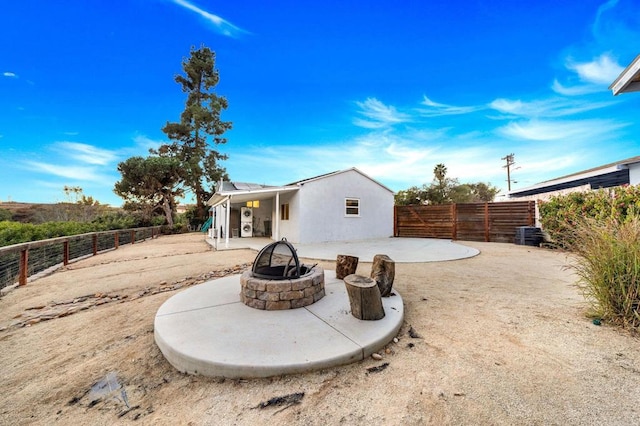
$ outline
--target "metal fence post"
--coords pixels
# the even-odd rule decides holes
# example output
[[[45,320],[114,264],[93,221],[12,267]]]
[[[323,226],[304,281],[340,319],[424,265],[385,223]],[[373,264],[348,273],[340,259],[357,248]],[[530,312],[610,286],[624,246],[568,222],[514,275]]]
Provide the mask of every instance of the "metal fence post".
[[[63,265],[66,266],[69,264],[70,258],[69,260],[70,250],[70,244],[68,240],[63,242]]]
[[[19,277],[19,286],[23,286],[27,284],[28,270],[28,249],[23,249],[25,250],[21,250],[20,254]]]

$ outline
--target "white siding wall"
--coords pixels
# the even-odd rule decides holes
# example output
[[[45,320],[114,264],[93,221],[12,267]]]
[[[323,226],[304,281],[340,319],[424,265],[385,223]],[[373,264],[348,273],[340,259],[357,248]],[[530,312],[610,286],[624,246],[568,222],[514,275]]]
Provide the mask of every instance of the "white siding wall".
[[[300,217],[299,210],[300,202],[299,191],[292,192],[280,193],[280,205],[289,203],[289,220],[280,220],[280,232],[279,239],[286,238],[289,242],[296,243],[300,243],[299,224],[301,219]],[[275,206],[275,208],[280,209],[280,206]],[[274,218],[276,217],[274,209]]]
[[[630,185],[639,185],[640,183],[640,163],[637,163],[629,165],[629,171]]]
[[[270,199],[262,199],[264,200],[259,200],[260,204],[259,208],[253,208],[253,227],[255,236],[264,236],[269,237],[272,235],[265,235],[265,221],[270,221],[273,225],[272,218],[272,207],[273,201]],[[272,232],[273,230],[273,226],[271,226]]]
[[[301,225],[299,229],[299,238],[292,242],[309,243],[335,241],[358,240],[389,237],[393,236],[393,208],[394,200],[393,193],[368,178],[353,170],[304,183],[298,193],[298,203],[291,205],[291,214],[295,216]],[[360,217],[345,217],[345,198],[356,198],[360,200]]]

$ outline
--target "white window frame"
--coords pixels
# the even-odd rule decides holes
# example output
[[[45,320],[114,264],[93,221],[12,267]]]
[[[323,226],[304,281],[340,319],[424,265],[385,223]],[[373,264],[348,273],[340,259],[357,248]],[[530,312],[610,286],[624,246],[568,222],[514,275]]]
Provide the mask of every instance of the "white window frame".
[[[361,209],[360,198],[348,197],[346,198],[345,199],[345,205],[344,203],[345,208],[344,213],[345,213],[345,217],[360,217],[360,207]],[[357,210],[357,213],[350,213],[350,209],[353,210],[353,209]],[[350,202],[354,202],[354,201],[358,204],[356,205],[350,205]]]

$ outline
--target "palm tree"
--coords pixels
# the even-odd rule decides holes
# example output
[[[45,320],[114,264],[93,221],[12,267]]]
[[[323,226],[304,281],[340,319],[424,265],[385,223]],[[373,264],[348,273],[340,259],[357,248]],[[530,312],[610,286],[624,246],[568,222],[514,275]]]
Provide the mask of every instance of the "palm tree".
[[[436,179],[440,185],[441,186],[442,186],[444,182],[446,177],[447,169],[445,165],[441,163],[439,163],[434,167],[434,171],[433,172]]]

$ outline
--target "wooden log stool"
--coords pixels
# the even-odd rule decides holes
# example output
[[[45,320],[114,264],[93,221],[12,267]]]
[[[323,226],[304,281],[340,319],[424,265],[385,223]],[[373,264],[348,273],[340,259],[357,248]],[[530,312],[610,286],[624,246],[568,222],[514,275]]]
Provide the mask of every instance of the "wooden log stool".
[[[379,288],[375,280],[371,278],[353,274],[344,277],[344,280],[350,303],[352,315],[356,318],[362,320],[378,320],[384,318],[385,315]]]
[[[344,255],[338,254],[336,262],[336,279],[342,279],[348,275],[355,274],[357,269],[359,258],[354,256]]]
[[[382,297],[388,297],[391,293],[395,275],[395,263],[389,256],[382,254],[378,254],[374,256],[371,273],[371,278],[377,282]]]

